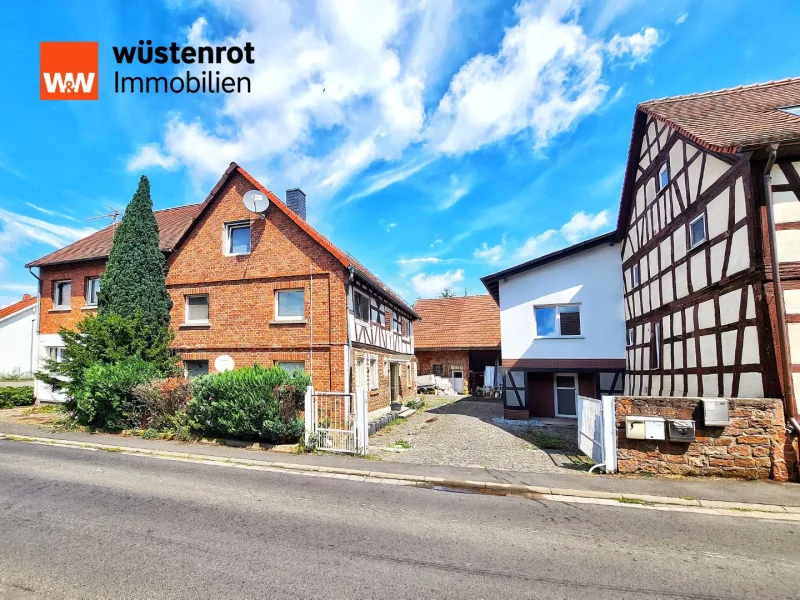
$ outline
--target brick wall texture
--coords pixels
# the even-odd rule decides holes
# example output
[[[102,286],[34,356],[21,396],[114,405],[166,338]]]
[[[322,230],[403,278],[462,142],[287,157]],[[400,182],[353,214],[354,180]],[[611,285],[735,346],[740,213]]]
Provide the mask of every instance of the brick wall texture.
[[[699,398],[651,397],[618,397],[615,404],[618,451],[618,469],[620,473],[645,473],[702,476],[737,477],[751,479],[772,479],[783,481],[795,477],[797,472],[797,455],[791,441],[787,440],[782,402],[778,399],[730,399],[730,424],[725,427],[703,427],[703,407]],[[666,418],[694,419],[696,424],[696,442],[686,443],[627,439],[625,435],[625,417],[630,415],[659,416]]]
[[[237,172],[218,191],[213,203],[194,225],[181,245],[168,256],[166,284],[173,301],[171,325],[176,334],[173,346],[185,360],[207,360],[213,374],[215,358],[230,355],[238,367],[256,363],[270,367],[277,361],[302,361],[312,375],[315,388],[321,391],[343,391],[345,387],[345,354],[348,350],[346,284],[350,274],[334,256],[279,209],[272,207],[263,218],[248,211],[242,204],[242,195],[254,185]],[[90,311],[84,309],[85,278],[102,274],[105,259],[41,267],[42,288],[41,333],[57,333],[60,326],[71,328]],[[275,291],[301,289],[305,291],[305,315],[301,322],[282,322],[275,319]],[[251,228],[251,251],[249,255],[229,256],[222,251],[225,223],[249,220]],[[200,326],[185,323],[186,295],[207,294],[209,301],[209,324]],[[61,279],[72,280],[72,302],[69,310],[53,311],[52,282]],[[389,405],[389,378],[381,371],[381,387],[370,399],[370,410]],[[401,368],[402,390],[411,390],[405,370]]]

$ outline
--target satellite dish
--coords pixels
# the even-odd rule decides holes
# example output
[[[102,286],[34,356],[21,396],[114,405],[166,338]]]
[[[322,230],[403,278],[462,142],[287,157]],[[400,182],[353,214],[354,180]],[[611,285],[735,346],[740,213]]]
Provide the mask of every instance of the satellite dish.
[[[269,205],[269,200],[265,194],[258,190],[250,190],[243,195],[243,204],[249,211],[263,215],[266,211]]]

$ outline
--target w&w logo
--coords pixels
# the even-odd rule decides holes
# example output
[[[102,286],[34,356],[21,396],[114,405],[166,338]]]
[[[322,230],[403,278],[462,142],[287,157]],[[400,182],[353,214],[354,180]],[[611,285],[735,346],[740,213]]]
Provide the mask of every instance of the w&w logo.
[[[97,100],[99,95],[98,82],[98,42],[40,42],[40,100]]]

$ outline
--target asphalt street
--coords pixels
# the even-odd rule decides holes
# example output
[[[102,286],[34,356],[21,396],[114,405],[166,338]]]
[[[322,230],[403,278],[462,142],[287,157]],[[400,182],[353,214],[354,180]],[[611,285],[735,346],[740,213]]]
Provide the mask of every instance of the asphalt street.
[[[800,524],[755,519],[528,500],[258,471],[0,440],[0,599],[69,598],[383,598],[688,598],[796,598],[800,596]]]

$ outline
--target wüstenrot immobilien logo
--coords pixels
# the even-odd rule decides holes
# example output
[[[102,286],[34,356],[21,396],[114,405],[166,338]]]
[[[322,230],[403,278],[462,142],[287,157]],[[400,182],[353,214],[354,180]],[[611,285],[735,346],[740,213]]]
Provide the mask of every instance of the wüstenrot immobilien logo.
[[[97,100],[99,94],[98,53],[98,42],[40,42],[40,100]]]

